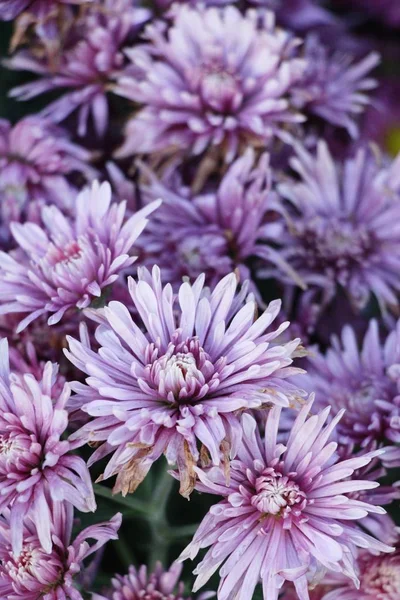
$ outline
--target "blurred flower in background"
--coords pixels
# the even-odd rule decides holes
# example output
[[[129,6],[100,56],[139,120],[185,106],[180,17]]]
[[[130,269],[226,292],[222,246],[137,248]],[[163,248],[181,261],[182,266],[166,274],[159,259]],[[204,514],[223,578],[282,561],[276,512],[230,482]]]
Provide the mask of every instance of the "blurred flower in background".
[[[388,309],[397,310],[398,302],[400,254],[397,250],[400,240],[400,232],[397,225],[400,213],[398,170],[399,157],[392,162],[377,156],[368,148],[358,149],[354,156],[341,162],[335,162],[325,142],[320,141],[314,154],[299,146],[290,164],[298,177],[282,182],[278,187],[278,192],[284,201],[276,208],[282,212],[283,223],[281,232],[276,232],[276,243],[281,246],[281,257],[291,265],[305,283],[320,290],[322,307],[333,299],[339,286],[344,289],[354,307],[359,310],[365,307],[373,293],[383,313]],[[282,277],[282,271],[275,271],[275,276]]]
[[[400,448],[396,447],[400,440],[400,321],[382,344],[380,340],[378,326],[376,320],[371,320],[360,350],[352,326],[346,326],[343,330],[341,338],[334,337],[330,348],[323,354],[313,350],[309,356],[307,374],[301,376],[302,384],[307,390],[316,392],[318,401],[321,407],[330,406],[337,410],[346,408],[345,414],[337,428],[340,442],[345,445],[351,444],[369,449],[389,446],[388,451],[381,458],[384,463],[388,460],[387,466],[400,466]]]
[[[18,87],[11,91],[12,96],[23,100],[27,100],[45,92],[58,89],[67,91],[61,98],[49,104],[40,114],[58,123],[62,121],[74,111],[78,109],[78,119],[77,130],[79,135],[86,135],[89,115],[93,120],[93,126],[98,136],[104,135],[108,122],[108,110],[107,95],[114,77],[124,64],[124,57],[121,48],[131,34],[146,21],[149,15],[148,11],[134,6],[130,0],[101,0],[86,3],[76,19],[72,19],[68,29],[62,32],[62,44],[57,46],[55,54],[49,55],[46,49],[53,48],[54,29],[49,30],[49,40],[43,32],[6,62],[9,68],[29,71],[37,75],[38,79]]]
[[[275,262],[292,279],[302,285],[301,280],[273,247],[266,242],[270,236],[269,230],[274,228],[274,204],[272,200],[272,175],[268,155],[262,155],[257,163],[253,149],[248,149],[243,156],[235,160],[222,178],[218,187],[213,187],[195,195],[175,177],[170,177],[170,182],[163,183],[145,169],[149,183],[142,186],[142,195],[149,200],[163,198],[162,205],[157,211],[135,247],[140,249],[139,263],[150,267],[157,264],[161,267],[165,278],[176,290],[184,277],[195,278],[204,273],[207,285],[215,285],[220,278],[235,270],[241,283],[250,281],[250,290],[260,299],[256,284],[252,279],[252,265]]]
[[[53,125],[49,120],[36,116],[30,116],[23,119],[13,126],[5,119],[0,120],[0,190],[2,198],[0,213],[1,213],[0,231],[2,243],[10,243],[10,222],[38,221],[41,207],[47,204],[54,204],[66,211],[71,210],[77,190],[68,179],[68,175],[79,174],[87,179],[94,176],[95,171],[90,165],[91,153],[72,142],[65,131]]]
[[[127,124],[125,142],[119,151],[118,156],[128,156],[139,151],[147,153],[156,151],[187,150],[196,155],[214,147],[222,150],[226,162],[230,162],[246,145],[262,146],[268,143],[286,127],[304,120],[295,109],[292,99],[292,88],[304,73],[305,63],[296,50],[299,42],[288,33],[275,27],[273,13],[258,17],[250,12],[243,15],[233,5],[222,9],[200,7],[196,10],[185,6],[179,10],[171,28],[167,30],[165,23],[157,22],[145,29],[149,44],[132,48],[127,53],[134,69],[133,77],[128,70],[119,77],[116,92],[143,106]]]

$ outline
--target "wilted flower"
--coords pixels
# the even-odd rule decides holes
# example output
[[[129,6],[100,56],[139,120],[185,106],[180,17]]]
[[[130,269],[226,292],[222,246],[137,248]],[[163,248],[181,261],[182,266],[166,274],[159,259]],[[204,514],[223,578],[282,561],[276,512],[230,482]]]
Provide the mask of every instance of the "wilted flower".
[[[357,310],[362,309],[373,293],[382,309],[398,306],[397,293],[400,289],[400,231],[397,225],[400,218],[399,172],[400,156],[390,164],[380,165],[377,157],[367,148],[360,148],[353,157],[335,164],[325,142],[320,141],[315,156],[298,146],[296,156],[290,163],[299,176],[299,180],[291,179],[279,186],[280,195],[289,201],[287,205],[276,203],[276,209],[281,210],[285,223],[275,236],[276,243],[281,244],[281,258],[289,263],[305,283],[321,292],[321,305],[326,306],[334,297],[338,286],[342,287]],[[270,273],[281,279],[283,272],[280,268]]]
[[[296,96],[299,108],[306,114],[316,116],[333,125],[346,129],[353,138],[357,137],[358,133],[357,119],[371,101],[368,92],[377,87],[377,81],[370,76],[371,70],[379,64],[380,58],[376,52],[372,52],[360,61],[356,61],[348,51],[338,50],[332,54],[320,41],[317,36],[311,35],[306,40],[304,49],[307,66],[304,76],[297,87]]]
[[[111,188],[107,182],[100,184],[94,182],[91,188],[84,189],[77,197],[74,220],[66,218],[56,206],[43,207],[41,215],[44,228],[32,223],[12,223],[11,230],[21,252],[15,255],[0,252],[0,315],[15,312],[29,314],[20,322],[17,332],[21,331],[31,322],[45,313],[52,313],[48,320],[48,325],[57,324],[70,307],[86,308],[94,298],[99,298],[106,287],[115,282],[122,270],[131,265],[136,258],[129,254],[133,244],[146,225],[148,216],[160,203],[154,202],[124,221],[125,217],[125,202],[111,204]]]
[[[199,589],[224,562],[219,572],[221,579],[218,592],[218,599],[250,598],[257,583],[261,581],[265,600],[277,600],[280,589],[285,580],[293,581],[300,600],[309,600],[307,575],[317,581],[326,570],[344,574],[358,584],[354,555],[357,547],[367,548],[377,552],[390,552],[392,548],[380,542],[361,530],[355,522],[369,513],[383,513],[383,509],[349,497],[349,493],[379,486],[375,482],[349,479],[355,469],[367,464],[376,454],[372,453],[336,463],[333,457],[337,444],[328,440],[342,414],[341,412],[324,428],[330,409],[310,417],[311,401],[302,408],[293,426],[286,445],[277,444],[277,437],[281,408],[272,407],[267,421],[265,442],[262,442],[254,420],[248,413],[242,416],[243,440],[236,459],[231,463],[231,478],[228,486],[221,470],[214,467],[204,470],[196,469],[200,482],[196,489],[225,497],[222,501],[212,507],[199,527],[191,543],[181,556],[181,560],[195,557],[201,548],[211,547],[195,571],[198,576],[193,590]]]
[[[70,389],[66,384],[61,392],[54,388],[57,376],[57,365],[49,363],[44,367],[42,380],[37,380],[32,374],[10,373],[7,340],[3,339],[0,343],[1,369],[0,378],[0,513],[10,508],[11,539],[14,550],[17,554],[21,550],[23,531],[23,521],[28,513],[34,524],[41,544],[46,552],[50,552],[52,545],[50,526],[50,510],[48,504],[48,497],[59,503],[67,502],[72,504],[82,511],[94,511],[96,507],[89,472],[82,458],[70,454],[70,443],[62,438],[68,424],[68,415],[65,406],[70,394]]]
[[[260,18],[253,10],[243,15],[233,6],[211,8],[182,6],[171,27],[165,31],[165,24],[158,22],[145,29],[150,43],[126,51],[135,68],[141,71],[141,76],[131,76],[129,70],[118,79],[117,93],[144,106],[129,121],[126,131],[126,140],[119,152],[120,157],[139,152],[151,152],[174,147],[198,155],[210,147],[223,147],[226,162],[231,161],[239,150],[248,145],[265,145],[286,126],[303,120],[293,108],[290,91],[304,71],[304,61],[295,56],[296,40],[288,33],[274,27],[272,12]]]
[[[138,600],[142,599],[151,600],[191,600],[184,592],[184,583],[179,580],[182,569],[182,565],[175,561],[167,571],[162,567],[161,563],[157,563],[153,571],[148,573],[147,568],[144,564],[138,569],[130,565],[128,574],[123,576],[117,574],[112,581],[112,588],[106,597],[112,600]],[[214,595],[214,593],[204,593],[199,600],[204,600]],[[102,595],[93,594],[93,600],[106,600]]]
[[[360,350],[355,333],[349,325],[344,328],[340,339],[335,336],[332,339],[332,345],[323,356],[315,348],[308,358],[307,375],[302,375],[300,385],[311,391],[315,391],[319,407],[332,406],[335,411],[345,408],[346,412],[337,428],[338,438],[341,444],[359,446],[368,449],[400,443],[400,321],[383,343],[380,342],[378,325],[375,320],[371,320]],[[400,466],[400,449],[394,446],[380,458],[389,466]]]
[[[14,126],[4,119],[0,119],[0,193],[1,197],[0,220],[0,239],[7,241],[10,235],[9,226],[12,221],[37,220],[41,204],[53,203],[65,209],[70,208],[76,191],[66,178],[68,174],[79,173],[91,178],[95,172],[86,164],[90,159],[90,152],[71,142],[63,130],[51,124],[48,120],[35,116],[29,116],[22,119]]]
[[[270,260],[279,261],[279,254],[263,242],[268,230],[266,215],[271,203],[271,173],[268,156],[264,155],[256,162],[254,150],[248,149],[245,154],[233,163],[216,188],[208,189],[204,194],[193,194],[179,182],[172,182],[168,186],[161,183],[150,172],[150,185],[142,187],[142,194],[149,199],[163,197],[163,204],[157,211],[135,247],[140,249],[139,263],[148,266],[158,265],[162,270],[164,278],[175,288],[181,284],[183,277],[195,278],[204,272],[207,285],[215,285],[223,276],[236,270],[241,282],[251,279],[250,259]],[[253,283],[250,290],[258,294],[256,287]]]
[[[86,3],[77,18],[71,21],[69,31],[63,32],[63,40],[57,56],[50,56],[44,50],[48,44],[43,37],[30,44],[7,61],[7,66],[14,69],[31,71],[41,78],[15,88],[11,92],[11,96],[23,100],[27,100],[45,92],[56,89],[70,90],[59,99],[49,104],[41,113],[55,122],[61,122],[74,111],[78,109],[78,135],[86,135],[88,116],[92,114],[95,130],[100,137],[104,134],[108,123],[108,105],[106,94],[115,75],[124,65],[123,45],[127,42],[131,33],[147,20],[150,12],[139,7],[131,0],[100,0]]]
[[[96,338],[101,347],[96,354],[86,343],[69,338],[70,350],[66,355],[79,369],[88,374],[87,385],[73,384],[85,412],[95,418],[72,436],[80,442],[101,442],[100,446],[91,457],[91,464],[108,454],[113,453],[104,473],[104,479],[118,473],[115,491],[134,491],[156,459],[164,452],[169,464],[177,464],[182,476],[181,493],[189,496],[194,484],[194,463],[201,458],[217,465],[236,455],[241,437],[241,428],[236,414],[239,410],[258,406],[262,403],[286,404],[298,390],[284,379],[300,370],[289,367],[299,339],[280,345],[271,343],[289,324],[284,322],[276,331],[265,333],[280,311],[280,301],[272,301],[261,317],[255,319],[256,303],[250,299],[243,307],[240,296],[236,297],[236,276],[231,274],[222,279],[211,293],[204,287],[204,276],[200,276],[192,286],[186,282],[182,284],[176,298],[170,285],[162,286],[158,267],[154,267],[151,275],[146,269],[139,269],[139,281],[129,280],[131,297],[146,333],[132,319],[126,307],[119,302],[111,302],[104,310],[101,326],[97,329]]]
[[[49,515],[49,526],[54,542],[51,553],[45,552],[34,528],[29,520],[25,524],[23,530],[23,543],[21,552],[18,554],[13,551],[11,542],[14,525],[8,511],[0,520],[0,596],[9,600],[63,600],[84,600],[73,580],[83,567],[83,561],[110,540],[118,539],[117,532],[121,523],[121,515],[117,514],[110,521],[90,526],[82,531],[71,542],[71,536],[73,521],[73,508],[69,505],[58,504],[53,506]],[[95,540],[91,546],[88,540]]]

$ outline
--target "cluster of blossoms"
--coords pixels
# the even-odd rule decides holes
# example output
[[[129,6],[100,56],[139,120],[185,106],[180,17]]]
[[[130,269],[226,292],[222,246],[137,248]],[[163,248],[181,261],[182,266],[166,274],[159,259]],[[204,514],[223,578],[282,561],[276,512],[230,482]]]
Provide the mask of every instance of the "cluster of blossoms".
[[[250,600],[256,596],[268,600],[400,600],[400,589],[400,207],[398,78],[387,76],[398,61],[399,49],[394,33],[400,24],[398,1],[333,0],[0,0],[0,29],[9,43],[1,68],[11,83],[0,124],[0,599],[19,600],[125,600],[190,600],[191,589],[198,600]],[[373,26],[375,15],[391,43],[383,47]],[[182,563],[196,558],[200,558],[191,576]],[[15,106],[31,112],[15,119]]]
[[[48,120],[37,116],[30,116],[19,121],[14,127],[5,119],[0,119],[0,167],[1,171],[0,186],[1,200],[0,217],[0,238],[3,245],[10,242],[10,226],[12,222],[37,221],[41,207],[47,204],[56,206],[69,213],[73,208],[77,189],[66,176],[77,174],[89,180],[94,176],[95,172],[89,163],[91,153],[82,147],[72,142],[65,133]]]
[[[10,68],[21,70],[28,70],[38,75],[39,79],[14,89],[12,95],[20,99],[26,100],[48,91],[61,89],[67,91],[61,98],[47,105],[41,114],[57,123],[61,122],[74,111],[78,110],[77,132],[81,135],[86,135],[88,118],[92,114],[94,128],[99,136],[105,134],[108,122],[108,113],[107,92],[113,78],[123,67],[125,62],[122,50],[123,45],[148,18],[148,11],[137,7],[129,0],[106,0],[83,2],[77,1],[83,5],[77,15],[73,14],[63,18],[61,23],[51,23],[52,26],[41,27],[28,46],[20,50],[7,62]]]

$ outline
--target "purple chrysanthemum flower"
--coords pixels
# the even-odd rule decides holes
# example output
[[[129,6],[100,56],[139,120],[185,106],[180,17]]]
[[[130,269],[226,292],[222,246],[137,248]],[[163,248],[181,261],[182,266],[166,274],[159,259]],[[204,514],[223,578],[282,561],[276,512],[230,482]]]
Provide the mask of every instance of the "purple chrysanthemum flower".
[[[348,479],[366,480],[380,483],[378,488],[370,488],[350,492],[347,496],[353,500],[359,500],[380,507],[389,505],[400,499],[400,482],[390,485],[382,485],[382,481],[387,477],[387,471],[383,466],[381,460],[384,454],[382,450],[382,454],[372,459],[369,463],[354,471]],[[394,545],[398,543],[400,530],[396,529],[395,523],[388,513],[371,513],[359,520],[359,526],[364,530],[386,544]],[[278,436],[278,442],[286,445],[298,413],[291,408],[285,408],[281,413]],[[334,434],[334,441],[338,443],[338,449],[335,455],[336,460],[343,461],[353,458],[362,458],[366,451],[365,449],[358,450],[354,445],[342,445],[337,441],[340,436],[337,425]],[[253,415],[263,436],[266,429],[266,422],[269,410],[254,410]],[[312,414],[316,415],[327,407],[328,402],[321,406],[318,402],[314,402]],[[333,405],[334,410],[338,411],[337,406]]]
[[[73,173],[80,173],[88,177],[93,177],[95,171],[89,167],[90,153],[83,148],[71,142],[63,130],[51,124],[48,120],[35,116],[29,116],[22,119],[14,126],[4,119],[0,119],[0,170],[1,174],[0,185],[1,204],[0,215],[0,239],[7,241],[10,235],[9,226],[12,221],[37,220],[41,204],[53,203],[67,210],[71,207],[76,191],[72,185],[67,181],[66,176]]]
[[[99,298],[104,290],[116,281],[121,271],[132,264],[136,258],[129,254],[133,244],[146,225],[148,216],[160,203],[154,202],[125,220],[126,203],[111,203],[111,186],[106,182],[100,184],[94,182],[91,188],[84,189],[77,197],[74,219],[67,219],[56,206],[43,207],[41,215],[44,228],[32,223],[13,223],[10,230],[19,246],[17,255],[0,253],[0,314],[15,312],[29,314],[20,322],[17,332],[21,331],[31,322],[43,314],[50,313],[48,325],[57,324],[70,307],[86,308],[94,298]]]
[[[86,135],[88,118],[92,114],[94,128],[99,136],[104,135],[108,121],[108,104],[106,96],[114,76],[124,65],[123,45],[128,41],[129,35],[149,18],[149,11],[133,5],[132,0],[100,0],[96,2],[89,2],[82,8],[77,19],[72,20],[68,31],[63,33],[63,43],[59,49],[59,55],[49,57],[47,52],[40,52],[40,46],[46,47],[46,39],[39,39],[25,49],[18,52],[7,62],[8,67],[19,70],[27,70],[39,75],[39,79],[15,88],[11,92],[11,96],[23,100],[27,100],[50,90],[69,90],[59,99],[50,104],[40,113],[55,122],[61,122],[74,111],[78,109],[78,135]]]
[[[19,340],[18,347],[9,346],[9,361],[11,370],[19,374],[32,374],[37,381],[42,381],[48,362],[39,359],[37,350],[33,342],[34,336],[27,335],[25,340],[19,336]],[[59,396],[63,390],[66,379],[59,371],[54,371],[54,378],[52,389],[53,398]],[[45,333],[47,341],[51,343],[50,337],[46,331]]]
[[[309,356],[307,374],[301,376],[300,384],[310,391],[315,391],[319,407],[332,406],[336,412],[345,407],[346,413],[337,428],[338,438],[341,444],[350,445],[354,444],[368,449],[400,443],[400,321],[382,344],[380,340],[377,321],[371,320],[360,351],[355,333],[349,325],[344,328],[340,339],[334,336],[331,345],[324,356],[315,349]],[[380,457],[386,466],[400,466],[400,447],[392,446]]]
[[[276,346],[272,341],[290,324],[284,323],[275,331],[265,332],[279,313],[280,301],[272,301],[261,317],[255,319],[256,303],[250,299],[243,307],[241,298],[235,296],[237,283],[234,273],[224,277],[211,293],[204,286],[204,276],[200,276],[193,284],[183,283],[175,297],[170,285],[162,286],[158,267],[154,267],[151,275],[146,269],[140,269],[138,282],[130,279],[129,286],[133,302],[145,332],[132,319],[126,307],[118,302],[111,302],[104,310],[102,322],[95,335],[100,348],[96,354],[86,343],[69,338],[70,351],[65,353],[74,365],[89,375],[85,385],[73,384],[84,411],[94,418],[72,437],[80,442],[100,442],[102,446],[91,456],[90,465],[109,453],[113,454],[104,472],[104,479],[118,473],[115,491],[134,491],[156,459],[164,452],[169,464],[176,464],[182,476],[181,493],[187,497],[194,488],[194,462],[209,456],[213,464],[218,465],[222,462],[228,467],[228,459],[236,454],[241,438],[241,430],[236,411],[259,406],[262,402],[287,405],[298,390],[285,379],[300,370],[289,367],[299,340]]]
[[[329,437],[342,414],[338,415],[324,428],[329,412],[328,408],[318,415],[308,416],[312,402],[305,405],[297,417],[286,444],[277,444],[277,438],[281,407],[272,407],[267,421],[265,442],[262,442],[254,420],[248,413],[242,416],[243,441],[236,458],[231,464],[231,478],[228,486],[221,470],[215,467],[206,470],[196,469],[200,482],[196,489],[225,497],[222,501],[212,507],[199,527],[191,543],[181,556],[181,560],[195,557],[201,548],[211,547],[195,571],[198,576],[193,590],[199,589],[221,565],[218,600],[242,599],[251,597],[257,583],[261,581],[265,600],[277,600],[280,589],[285,580],[293,581],[300,600],[309,600],[307,575],[317,580],[325,570],[343,573],[357,585],[354,556],[357,547],[367,548],[377,552],[391,552],[392,548],[378,541],[360,529],[355,522],[369,513],[385,512],[380,508],[349,497],[350,492],[378,487],[377,483],[369,481],[344,479],[350,477],[354,470],[368,463],[376,454],[372,453],[345,461],[336,462],[332,458],[338,444],[329,441]]]
[[[374,556],[367,552],[360,552],[358,559],[358,575],[360,582],[359,588],[355,589],[351,586],[346,578],[338,576],[334,577],[327,577],[323,583],[325,590],[332,589],[326,593],[321,594],[320,599],[323,600],[398,600],[400,597],[400,552],[398,549],[395,553],[389,556]]]
[[[129,122],[126,131],[126,140],[119,152],[120,157],[139,152],[151,152],[169,149],[187,150],[196,155],[211,147],[222,147],[227,163],[245,146],[266,144],[286,126],[303,120],[294,109],[291,100],[291,89],[303,74],[305,63],[294,53],[298,41],[285,31],[275,28],[272,13],[267,13],[262,19],[254,10],[243,15],[233,6],[208,8],[183,6],[178,12],[172,26],[166,30],[165,24],[158,22],[148,27],[146,33],[149,43],[126,51],[135,68],[142,71],[141,76],[131,77],[129,71],[119,78],[116,92],[143,106]]]
[[[304,49],[307,67],[303,78],[297,87],[296,94],[299,109],[307,115],[315,116],[335,126],[346,129],[353,138],[357,138],[358,132],[357,119],[371,101],[368,92],[377,87],[377,81],[370,76],[371,70],[379,64],[380,58],[376,52],[372,52],[360,61],[356,61],[347,51],[337,51],[332,54],[320,41],[317,36],[310,35],[306,40]]]
[[[224,276],[236,270],[241,282],[251,279],[250,259],[264,261],[279,261],[279,254],[263,242],[268,230],[266,214],[271,204],[271,173],[268,156],[264,154],[257,163],[253,149],[248,149],[243,156],[237,159],[222,178],[217,188],[208,189],[202,194],[193,194],[179,182],[172,181],[168,186],[161,183],[149,172],[150,184],[142,187],[142,192],[147,199],[163,198],[163,204],[157,211],[135,247],[139,249],[139,263],[149,267],[157,264],[162,270],[164,278],[176,289],[182,282],[183,277],[195,278],[204,272],[207,285],[214,285]],[[258,294],[256,286],[252,284],[250,290]]]
[[[334,297],[339,285],[345,291],[354,307],[360,311],[374,294],[383,312],[389,306],[398,307],[397,293],[400,289],[400,230],[395,224],[400,220],[399,170],[400,156],[392,163],[380,165],[376,155],[368,148],[360,148],[354,156],[341,163],[335,163],[325,142],[320,141],[315,156],[302,148],[297,147],[297,156],[291,160],[291,167],[298,173],[299,179],[290,179],[278,187],[281,196],[287,200],[288,204],[277,203],[275,208],[283,213],[282,231],[275,235],[275,242],[281,245],[281,256],[311,288],[321,292],[321,305],[326,306]],[[280,266],[270,273],[281,280],[283,272]]]
[[[50,510],[48,504],[48,497],[59,503],[67,502],[72,504],[82,511],[94,511],[96,507],[90,476],[85,463],[82,458],[70,454],[71,447],[69,442],[62,439],[68,424],[68,412],[64,409],[71,392],[67,384],[55,398],[55,386],[57,374],[57,365],[47,363],[41,380],[36,380],[32,374],[10,373],[7,340],[3,339],[0,343],[1,366],[0,379],[0,513],[10,508],[11,539],[14,550],[17,554],[22,547],[23,521],[28,513],[36,528],[42,547],[49,553],[52,547],[52,535],[50,529]]]
[[[112,581],[112,588],[106,597],[112,600],[190,600],[190,598],[184,591],[184,583],[179,580],[183,566],[175,561],[168,570],[165,570],[159,562],[158,562],[152,572],[148,573],[147,567],[143,565],[138,569],[130,565],[128,574],[122,576],[117,574]],[[200,600],[205,600],[210,597],[214,596],[214,592],[202,594]],[[106,600],[104,596],[93,594],[93,600]]]
[[[121,523],[121,515],[117,514],[110,521],[90,526],[82,531],[71,542],[71,536],[73,521],[73,511],[71,505],[54,505],[49,516],[50,520],[49,525],[54,543],[50,554],[45,552],[30,520],[24,525],[22,550],[18,555],[13,551],[11,542],[13,529],[13,524],[9,513],[0,518],[0,597],[11,600],[84,600],[74,583],[74,579],[83,567],[83,561],[110,540],[118,539],[117,532]],[[95,541],[91,545],[88,540]]]

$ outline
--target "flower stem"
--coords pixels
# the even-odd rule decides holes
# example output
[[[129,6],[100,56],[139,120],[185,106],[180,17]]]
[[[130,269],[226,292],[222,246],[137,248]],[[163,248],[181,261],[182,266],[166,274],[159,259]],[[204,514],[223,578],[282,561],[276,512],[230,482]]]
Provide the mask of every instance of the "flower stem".
[[[111,502],[116,503],[120,505],[126,509],[130,509],[130,511],[137,513],[150,519],[152,518],[152,507],[147,503],[131,495],[126,497],[124,497],[120,494],[113,495],[111,490],[109,488],[102,486],[98,484],[94,484],[94,490],[96,495],[107,499]]]

